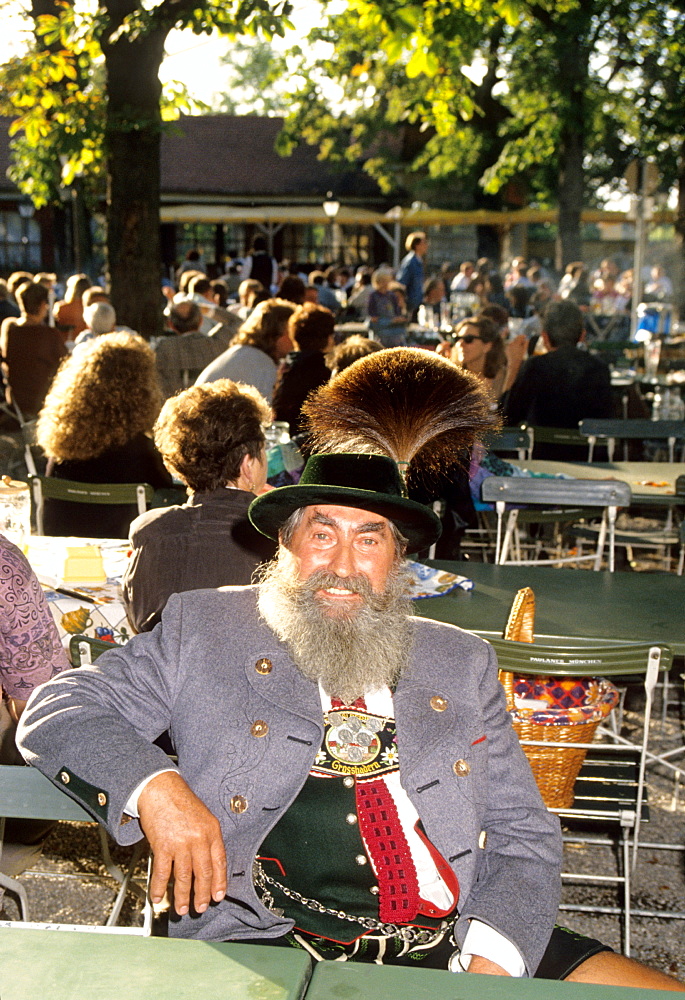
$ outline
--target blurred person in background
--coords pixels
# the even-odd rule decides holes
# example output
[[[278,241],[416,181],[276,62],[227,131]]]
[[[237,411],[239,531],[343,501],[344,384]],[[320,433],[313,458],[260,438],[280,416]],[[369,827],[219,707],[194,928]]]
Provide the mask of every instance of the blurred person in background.
[[[494,322],[486,317],[468,317],[459,323],[454,332],[455,343],[452,352],[451,359],[454,363],[477,376],[486,388],[492,404],[495,408],[504,390],[507,365],[507,360],[503,340]]]
[[[2,369],[5,382],[5,399],[8,404],[16,403],[25,419],[38,414],[62,359],[67,353],[63,338],[54,327],[48,326],[46,322],[49,304],[49,291],[44,285],[31,281],[18,285],[16,295],[20,310],[20,318],[10,317],[3,320],[0,335],[0,350],[2,354]]]
[[[82,296],[87,289],[91,288],[92,282],[87,275],[81,273],[72,275],[67,280],[64,299],[56,303],[53,309],[53,316],[56,329],[60,332],[64,341],[73,340],[86,328],[83,312]]]
[[[270,404],[272,399],[279,363],[294,346],[288,330],[288,320],[296,308],[293,303],[280,299],[268,299],[257,306],[240,328],[231,345],[202,371],[196,381],[197,385],[225,378],[255,386]]]
[[[380,343],[360,334],[354,334],[336,346],[327,357],[327,363],[332,377],[343,371],[356,361],[382,348]]]
[[[329,380],[330,371],[325,362],[324,354],[334,347],[334,335],[335,319],[330,310],[316,304],[306,303],[294,311],[288,321],[288,330],[297,348],[287,354],[279,369],[273,395],[274,420],[288,422],[292,436],[301,432],[300,410],[310,392]]]
[[[84,320],[87,326],[77,337],[74,346],[76,348],[94,338],[103,334],[113,332],[116,325],[116,313],[109,301],[95,301],[84,307]]]
[[[418,309],[423,300],[423,287],[425,278],[424,261],[428,251],[429,244],[425,233],[418,231],[408,234],[405,243],[405,247],[408,252],[401,262],[397,275],[397,279],[405,288],[407,311],[412,322],[416,321]]]
[[[278,264],[274,257],[268,253],[267,242],[264,236],[257,235],[254,239],[250,250],[243,260],[241,275],[243,279],[255,278],[272,294],[278,285]]]

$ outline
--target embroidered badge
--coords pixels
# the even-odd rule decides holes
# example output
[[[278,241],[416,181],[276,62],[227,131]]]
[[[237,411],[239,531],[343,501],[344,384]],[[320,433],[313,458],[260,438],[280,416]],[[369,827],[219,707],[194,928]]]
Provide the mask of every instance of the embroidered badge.
[[[358,777],[371,776],[375,777],[398,769],[398,759],[395,722],[363,711],[352,709],[337,709],[326,713],[324,740],[315,760],[311,773],[315,775],[326,776],[354,775]]]

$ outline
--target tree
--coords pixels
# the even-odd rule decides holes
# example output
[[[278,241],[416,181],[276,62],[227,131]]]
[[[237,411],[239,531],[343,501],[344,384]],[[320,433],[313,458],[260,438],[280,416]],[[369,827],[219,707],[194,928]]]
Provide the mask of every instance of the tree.
[[[69,0],[63,0],[50,12],[33,10],[39,42],[19,61],[11,61],[3,75],[11,106],[21,114],[18,127],[20,150],[27,157],[25,169],[16,168],[15,177],[29,194],[34,173],[46,180],[39,197],[48,197],[47,167],[39,168],[44,138],[54,154],[68,136],[67,171],[80,168],[89,176],[99,157],[104,161],[107,190],[107,263],[113,303],[121,320],[148,337],[161,329],[159,218],[160,178],[159,155],[163,124],[161,84],[158,77],[166,39],[172,28],[188,28],[197,34],[218,31],[233,37],[242,32],[282,35],[289,26],[290,0],[164,0],[152,6],[139,0],[102,0],[94,15],[81,14]],[[104,65],[103,90],[97,88],[97,67]]]
[[[653,157],[659,169],[662,191],[667,191],[675,184],[678,194],[675,227],[679,248],[679,271],[675,283],[679,298],[677,303],[681,320],[685,318],[685,141],[682,128],[682,112],[685,102],[685,4],[681,3],[671,5],[667,13],[656,7],[645,19],[634,53],[640,67],[640,77],[634,92],[636,147],[643,158]]]
[[[423,170],[436,180],[470,182],[475,169],[484,192],[494,195],[514,180],[540,204],[558,203],[560,216],[558,266],[580,256],[580,213],[599,185],[621,176],[634,147],[628,124],[630,107],[616,84],[637,70],[631,51],[647,13],[666,6],[635,0],[496,0],[492,4],[477,0],[427,0],[421,3],[398,4],[397,0],[348,0],[348,9],[311,35],[311,42],[327,41],[331,51],[317,62],[314,74],[296,96],[295,112],[288,129],[290,139],[298,133],[320,144],[323,157],[367,155],[366,169],[390,183],[395,162],[385,149],[381,135],[397,150],[395,125],[403,123],[418,131],[424,142],[404,164],[406,175],[415,177]],[[330,76],[340,84],[344,103],[327,101],[320,78]],[[473,69],[482,66],[482,81],[473,82]],[[342,138],[333,136],[342,123]]]
[[[290,103],[282,85],[288,71],[286,57],[275,51],[267,40],[258,39],[247,42],[238,39],[231,47],[230,51],[219,61],[229,69],[229,90],[221,97],[216,110],[232,115],[247,114],[266,116],[281,116],[289,110]]]

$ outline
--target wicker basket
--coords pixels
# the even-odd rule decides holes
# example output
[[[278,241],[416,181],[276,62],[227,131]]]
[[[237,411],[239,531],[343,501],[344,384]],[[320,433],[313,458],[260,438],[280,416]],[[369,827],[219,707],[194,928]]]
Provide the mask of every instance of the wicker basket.
[[[519,739],[568,743],[570,747],[523,747],[544,802],[549,808],[568,808],[572,806],[574,795],[574,784],[588,750],[574,748],[571,744],[591,742],[600,723],[600,718],[568,724],[540,724],[521,717],[533,715],[533,710],[518,709],[512,723]],[[522,588],[515,596],[503,638],[523,642],[533,642],[535,603],[533,591],[529,588]],[[511,713],[515,709],[514,694],[515,677],[513,673],[501,670],[499,676],[505,690],[507,707]]]

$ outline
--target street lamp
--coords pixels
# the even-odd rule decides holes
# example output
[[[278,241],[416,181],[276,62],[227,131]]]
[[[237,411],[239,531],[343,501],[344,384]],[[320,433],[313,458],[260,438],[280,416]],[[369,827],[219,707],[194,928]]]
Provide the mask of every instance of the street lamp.
[[[28,201],[18,203],[18,211],[22,221],[22,234],[21,241],[23,249],[23,264],[24,268],[28,268],[30,264],[29,255],[30,246],[29,231],[29,221],[34,215],[35,210],[32,202]]]
[[[323,203],[323,210],[330,223],[330,235],[331,263],[335,262],[335,220],[338,214],[340,207],[340,202],[333,199],[331,191],[327,191],[326,199]]]

